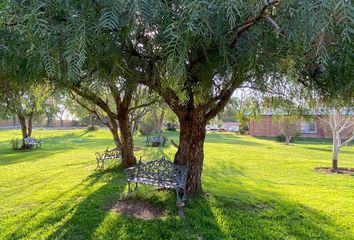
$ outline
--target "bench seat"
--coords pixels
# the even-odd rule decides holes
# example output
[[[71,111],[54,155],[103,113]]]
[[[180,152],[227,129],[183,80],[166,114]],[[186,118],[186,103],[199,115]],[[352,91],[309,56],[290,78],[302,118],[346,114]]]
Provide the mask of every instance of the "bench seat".
[[[125,169],[126,180],[128,184],[129,193],[131,190],[130,183],[135,183],[134,191],[138,190],[138,183],[156,186],[166,188],[175,189],[177,194],[177,201],[178,203],[186,199],[186,191],[187,169],[188,171],[187,165],[183,166],[177,165],[172,162],[165,159],[165,156],[160,159],[147,162],[140,161],[133,167]]]

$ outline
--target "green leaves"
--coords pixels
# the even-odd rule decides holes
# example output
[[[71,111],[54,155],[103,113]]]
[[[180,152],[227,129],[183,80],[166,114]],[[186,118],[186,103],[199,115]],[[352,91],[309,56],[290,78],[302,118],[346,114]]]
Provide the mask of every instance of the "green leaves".
[[[228,20],[229,24],[231,28],[235,27],[238,22],[239,18],[243,16],[242,11],[243,13],[243,9],[244,3],[243,5],[243,0],[231,0],[227,1],[224,1],[225,6],[226,10],[226,16]]]
[[[112,6],[107,7],[103,8],[101,12],[101,16],[99,20],[100,24],[103,28],[106,28],[112,30],[117,29],[118,27],[120,16],[119,17],[121,6],[119,1],[115,1]]]
[[[66,41],[64,53],[63,55],[67,64],[67,73],[69,80],[78,81],[86,58],[86,35],[85,22],[78,18],[74,17],[70,19],[68,30],[69,30]]]
[[[33,7],[29,13],[24,15],[24,22],[26,22],[29,29],[28,33],[32,33],[36,37],[40,38],[44,37],[49,33],[50,29],[48,21],[44,18],[45,12],[41,9],[45,9],[45,5],[44,4],[40,4],[40,5]]]
[[[338,25],[344,26],[342,28],[341,36],[344,42],[351,42],[353,38],[354,30],[354,8],[348,0],[339,0],[335,5],[334,10],[336,22],[337,26]]]

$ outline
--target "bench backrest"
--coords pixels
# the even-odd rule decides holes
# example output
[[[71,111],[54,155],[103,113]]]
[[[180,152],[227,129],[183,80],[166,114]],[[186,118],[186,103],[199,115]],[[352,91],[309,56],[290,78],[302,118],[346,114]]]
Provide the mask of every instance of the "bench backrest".
[[[28,137],[24,139],[24,141],[26,145],[31,145],[39,143],[38,142],[35,138],[29,137]]]
[[[154,136],[156,137],[151,137],[150,136],[149,141],[154,142],[158,142],[163,143],[165,140],[166,139],[162,136]]]
[[[120,153],[118,149],[116,148],[109,150],[109,148],[107,148],[105,152],[105,156],[110,157],[114,157],[119,155]]]
[[[174,163],[170,161],[165,159],[165,157],[160,158],[162,159],[154,160],[149,162],[145,162],[139,161],[136,166],[136,173],[138,177],[154,179],[163,181],[167,181],[176,182],[180,184],[185,184],[186,179],[187,175],[187,166],[181,166]]]

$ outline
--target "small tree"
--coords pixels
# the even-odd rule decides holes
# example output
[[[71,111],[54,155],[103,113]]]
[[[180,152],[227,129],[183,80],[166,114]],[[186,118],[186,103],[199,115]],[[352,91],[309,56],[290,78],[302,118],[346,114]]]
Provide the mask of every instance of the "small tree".
[[[156,128],[156,123],[155,121],[156,119],[153,114],[150,113],[145,116],[140,124],[140,128],[139,129],[142,135],[147,136],[147,137],[151,135]]]
[[[298,116],[281,116],[278,121],[280,126],[280,132],[281,136],[284,136],[285,144],[287,144],[288,145],[294,137],[296,137],[299,133],[300,132],[301,120]]]
[[[0,110],[3,114],[8,115],[15,115],[18,117],[21,128],[22,135],[22,139],[29,137],[31,137],[32,133],[33,122],[35,117],[40,115],[43,113],[44,105],[45,101],[49,94],[48,86],[46,83],[38,84],[27,85],[23,84],[18,84],[17,82],[0,79]],[[27,148],[23,140],[21,148]]]
[[[351,114],[350,109],[332,109],[326,113],[322,113],[319,117],[320,121],[324,127],[332,133],[333,142],[332,159],[332,172],[339,172],[338,166],[339,152],[341,148],[345,145],[349,144],[350,142],[354,140],[354,116]]]

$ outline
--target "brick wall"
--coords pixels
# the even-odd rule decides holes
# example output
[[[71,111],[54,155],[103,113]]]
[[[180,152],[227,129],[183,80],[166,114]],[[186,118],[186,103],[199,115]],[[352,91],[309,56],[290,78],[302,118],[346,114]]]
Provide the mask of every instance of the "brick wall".
[[[19,127],[19,124],[17,118],[14,125],[14,119],[0,119],[0,127]],[[78,121],[74,120],[63,120],[63,127],[74,127],[78,126]],[[39,121],[34,123],[34,127],[37,128],[46,127],[46,122],[44,121]],[[52,127],[56,127],[54,128],[61,127],[61,123],[60,120],[54,120],[53,122],[53,126],[49,126]]]
[[[279,135],[280,133],[279,123],[272,117],[274,116],[262,116],[260,119],[256,120],[251,120],[249,124],[249,134],[252,136],[259,136],[274,137]],[[321,125],[318,120],[315,120],[317,129],[316,133],[302,133],[301,132],[300,137],[309,138],[330,138],[331,134],[328,130],[324,129]]]

